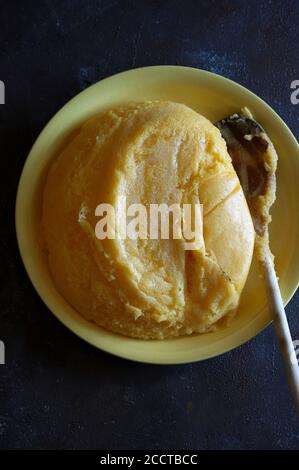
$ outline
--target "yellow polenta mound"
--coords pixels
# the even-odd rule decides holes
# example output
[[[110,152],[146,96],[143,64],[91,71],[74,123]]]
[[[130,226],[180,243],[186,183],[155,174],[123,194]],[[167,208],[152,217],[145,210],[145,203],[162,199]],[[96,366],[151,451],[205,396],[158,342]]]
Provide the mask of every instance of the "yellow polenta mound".
[[[122,106],[106,112],[88,121],[51,167],[44,192],[42,227],[51,272],[57,288],[69,303],[84,317],[109,330],[136,338],[159,338],[208,331],[221,318],[236,308],[249,270],[253,252],[254,230],[245,199],[220,132],[208,120],[184,105],[168,102],[147,102]],[[95,234],[97,219],[95,209],[98,204],[107,203],[116,207],[121,196],[126,196],[127,205],[137,202],[147,206],[151,203],[182,204],[199,200],[203,205],[203,224],[204,246],[192,251],[184,250],[184,240],[142,240],[98,239]]]

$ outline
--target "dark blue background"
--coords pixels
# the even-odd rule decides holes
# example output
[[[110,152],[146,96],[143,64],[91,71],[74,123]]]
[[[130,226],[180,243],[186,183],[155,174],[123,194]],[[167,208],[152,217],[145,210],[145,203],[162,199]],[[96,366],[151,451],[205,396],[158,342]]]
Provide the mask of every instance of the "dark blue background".
[[[44,0],[1,2],[0,23],[0,79],[6,83],[6,104],[0,107],[0,215],[0,338],[5,341],[7,366],[0,366],[0,448],[129,449],[141,448],[164,449],[223,449],[298,448],[299,440],[298,422],[288,389],[273,329],[269,327],[256,338],[238,349],[212,360],[185,366],[155,366],[133,363],[110,356],[86,344],[63,327],[47,309],[31,286],[20,260],[15,239],[13,218],[16,188],[22,167],[32,143],[51,116],[73,96],[92,83],[117,72],[136,67],[157,64],[176,64],[198,67],[222,74],[244,85],[267,101],[283,118],[298,138],[299,106],[290,105],[290,82],[299,78],[298,32],[299,1],[140,1]],[[299,299],[298,293],[286,309],[294,337],[299,339],[298,311]]]

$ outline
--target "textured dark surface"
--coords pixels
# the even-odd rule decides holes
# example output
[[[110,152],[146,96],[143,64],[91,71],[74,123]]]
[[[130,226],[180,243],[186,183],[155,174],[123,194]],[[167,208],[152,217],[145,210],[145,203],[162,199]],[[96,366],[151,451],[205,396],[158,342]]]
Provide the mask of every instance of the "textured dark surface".
[[[176,64],[194,66],[222,74],[241,83],[268,101],[287,123],[298,139],[299,107],[290,103],[290,82],[299,78],[298,32],[299,2],[295,1],[141,1],[42,0],[38,1],[2,1],[0,15],[0,79],[6,83],[6,104],[0,107],[0,170],[1,174],[0,227],[0,337],[6,344],[6,366],[0,366],[0,448],[87,449],[182,448],[219,449],[299,448],[299,429],[272,327],[268,328],[253,340],[238,349],[217,358],[193,365],[162,367],[132,363],[113,357],[93,348],[77,338],[59,323],[40,300],[29,281],[20,260],[14,234],[14,208],[16,188],[22,167],[31,146],[44,125],[60,107],[89,84],[122,70],[153,64]],[[294,337],[299,339],[298,309],[299,299],[298,293],[286,309]]]

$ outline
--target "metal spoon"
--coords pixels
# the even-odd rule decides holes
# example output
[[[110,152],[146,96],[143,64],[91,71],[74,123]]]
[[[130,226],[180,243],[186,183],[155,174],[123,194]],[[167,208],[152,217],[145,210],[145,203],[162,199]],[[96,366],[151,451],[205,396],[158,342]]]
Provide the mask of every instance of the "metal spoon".
[[[271,220],[269,213],[270,208],[275,200],[277,155],[272,142],[260,124],[254,120],[250,113],[244,114],[234,114],[215,123],[227,144],[228,151],[244,192],[253,221],[256,234],[256,242],[255,249],[257,257],[264,269],[264,277],[267,285],[268,299],[272,314],[274,324],[292,393],[299,414],[299,369],[279,286],[275,271],[273,257],[269,245],[269,236],[268,225]]]

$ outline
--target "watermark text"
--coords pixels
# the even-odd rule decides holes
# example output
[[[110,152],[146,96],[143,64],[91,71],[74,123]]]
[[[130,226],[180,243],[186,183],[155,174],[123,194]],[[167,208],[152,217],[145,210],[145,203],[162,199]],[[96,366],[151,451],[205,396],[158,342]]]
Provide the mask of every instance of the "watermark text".
[[[0,365],[4,365],[5,363],[5,346],[4,342],[0,340]]]
[[[290,87],[292,91],[290,97],[291,102],[294,106],[295,105],[299,104],[299,80],[293,80],[291,83]]]
[[[0,104],[5,104],[5,87],[4,82],[0,80]]]
[[[111,239],[129,240],[146,239],[156,240],[183,239],[185,250],[199,250],[203,245],[203,235],[202,206],[200,203],[184,204],[180,205],[175,203],[168,205],[166,203],[158,204],[150,204],[146,206],[140,203],[131,204],[127,208],[126,197],[124,196],[119,198],[118,204],[116,208],[110,204],[104,203],[98,205],[95,210],[95,216],[100,218],[95,227],[95,233],[98,240]],[[82,220],[82,210],[81,215],[78,220]]]

